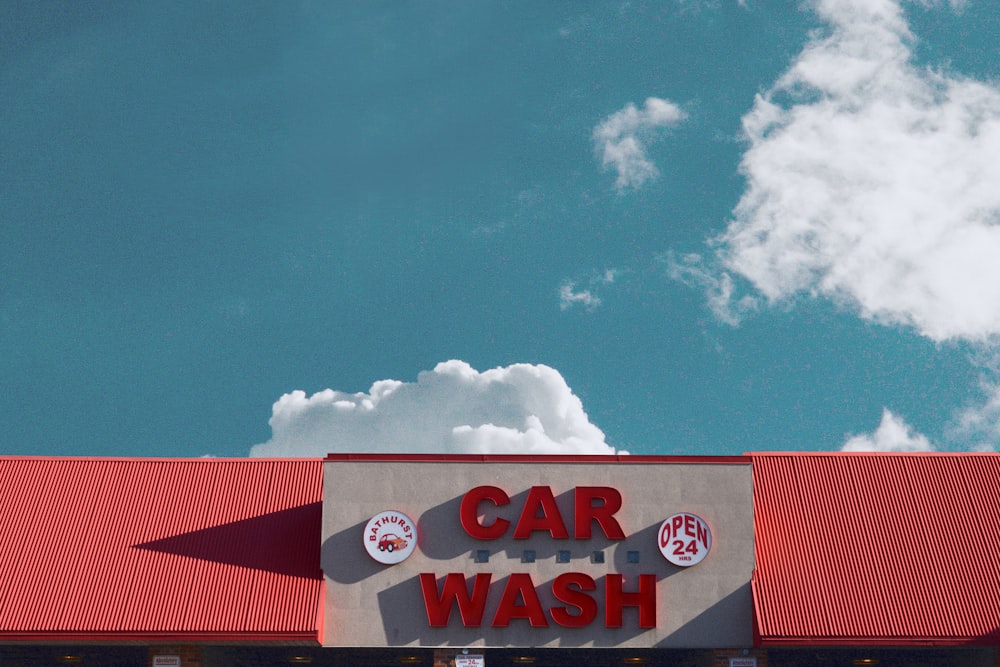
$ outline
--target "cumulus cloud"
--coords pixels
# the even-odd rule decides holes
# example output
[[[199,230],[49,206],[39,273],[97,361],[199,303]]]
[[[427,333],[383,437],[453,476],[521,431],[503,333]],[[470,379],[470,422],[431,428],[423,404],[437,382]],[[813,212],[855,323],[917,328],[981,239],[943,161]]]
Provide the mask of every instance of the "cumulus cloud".
[[[273,406],[270,441],[252,447],[251,456],[287,457],[323,456],[329,453],[436,453],[615,454],[615,449],[606,444],[603,432],[590,422],[579,398],[574,394],[558,371],[545,365],[517,364],[479,372],[463,361],[450,360],[418,375],[417,381],[379,380],[365,393],[349,393],[328,389],[309,396],[299,390],[283,395]]]
[[[846,441],[841,450],[847,452],[927,452],[935,449],[924,435],[917,433],[899,417],[895,415],[888,409],[884,409],[880,424],[873,434],[867,434],[855,435]]]
[[[826,297],[873,321],[908,326],[932,340],[985,340],[1000,333],[1000,148],[1000,89],[997,85],[918,67],[913,62],[912,37],[898,0],[814,0],[814,9],[829,29],[815,35],[775,86],[760,95],[742,121],[748,145],[739,167],[748,184],[726,231],[711,242],[723,271],[745,278],[772,303],[800,294]],[[641,151],[634,167],[625,167],[620,173],[643,175]],[[642,176],[622,176],[624,184]]]
[[[619,192],[629,188],[638,188],[646,182],[657,177],[659,172],[654,163],[649,158],[646,151],[646,144],[655,139],[659,129],[675,126],[687,117],[681,108],[669,101],[650,96],[641,109],[630,103],[620,110],[610,115],[594,128],[593,137],[595,148],[601,159],[604,169],[614,169],[617,173],[615,185]]]

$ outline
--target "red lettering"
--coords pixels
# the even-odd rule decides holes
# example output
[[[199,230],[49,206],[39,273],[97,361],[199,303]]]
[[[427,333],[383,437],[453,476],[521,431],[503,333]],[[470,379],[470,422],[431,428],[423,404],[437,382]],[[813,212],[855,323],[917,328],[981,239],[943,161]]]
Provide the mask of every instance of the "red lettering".
[[[534,531],[547,531],[554,539],[567,539],[569,535],[549,486],[533,486],[529,491],[526,501],[513,535],[514,539],[528,539]]]
[[[491,525],[482,525],[479,520],[479,504],[487,499],[497,506],[505,505],[510,502],[509,496],[500,488],[493,486],[480,486],[472,489],[464,495],[460,505],[460,520],[464,529],[471,537],[482,540],[492,540],[501,537],[508,529],[510,522],[502,518],[496,518]]]
[[[708,546],[708,541],[707,526],[703,522],[699,522],[697,528],[697,538],[698,542],[704,545]]]
[[[515,573],[510,575],[492,622],[493,627],[507,627],[512,618],[526,618],[532,627],[547,627],[548,625],[541,603],[529,574],[523,573]],[[524,603],[518,604],[519,598]]]
[[[632,607],[637,607],[639,611],[639,628],[656,628],[656,579],[654,574],[638,574],[639,590],[634,592],[624,592],[624,576],[620,574],[607,574],[606,578],[605,613],[605,626],[611,628],[618,628],[623,626],[623,608],[627,606]]]
[[[575,487],[574,492],[574,539],[591,539],[594,521],[608,539],[617,540],[625,539],[625,532],[614,515],[622,508],[622,497],[619,491],[610,487]],[[566,524],[560,512],[551,488],[547,486],[534,486],[529,489],[513,535],[514,539],[529,539],[535,531],[548,532],[553,539],[567,539],[569,535]],[[510,503],[510,497],[504,490],[494,486],[480,486],[472,489],[463,496],[459,510],[461,526],[472,538],[483,540],[495,540],[505,535],[510,526],[510,521],[498,516],[489,524],[481,522],[480,504],[487,500],[499,507]],[[684,525],[684,519],[679,516],[673,519],[673,534]],[[670,527],[661,532],[661,542],[665,543],[669,539]]]
[[[592,577],[583,573],[565,573],[558,576],[552,584],[552,592],[555,599],[579,610],[577,614],[571,614],[566,606],[550,608],[550,614],[554,622],[563,627],[583,627],[594,621],[598,612],[598,606],[596,600],[585,592],[595,590],[597,584]]]
[[[622,507],[622,498],[619,491],[610,487],[576,487],[575,492],[574,521],[574,538],[579,539],[591,539],[592,522],[596,521],[608,539],[619,540],[625,539],[625,533],[617,520],[613,515]],[[595,505],[595,500],[600,503]]]
[[[420,573],[419,578],[429,625],[433,627],[444,627],[448,625],[452,608],[457,603],[464,626],[481,626],[492,574],[480,573],[475,576],[471,595],[463,573],[450,573],[445,576],[443,585],[439,594],[435,575],[431,573]]]
[[[696,537],[695,526],[695,518],[690,515],[684,515],[684,522],[685,534],[690,537]]]
[[[559,575],[551,584],[552,597],[566,606],[551,606],[547,615],[532,581],[531,575],[526,573],[512,573],[508,578],[491,622],[492,627],[508,627],[512,619],[526,619],[532,627],[548,627],[548,616],[561,627],[583,627],[592,623],[599,614],[599,601],[589,593],[597,588],[595,580],[585,573],[572,572]],[[441,587],[433,573],[420,573],[419,578],[429,625],[433,627],[448,627],[452,610],[457,604],[464,627],[481,627],[492,578],[492,574],[482,573],[475,575],[471,586],[463,573],[450,573],[444,576]],[[637,607],[640,628],[656,628],[656,577],[652,574],[638,574],[638,591],[624,591],[624,577],[620,574],[608,574],[605,578],[605,627],[620,628],[623,624],[624,608]]]

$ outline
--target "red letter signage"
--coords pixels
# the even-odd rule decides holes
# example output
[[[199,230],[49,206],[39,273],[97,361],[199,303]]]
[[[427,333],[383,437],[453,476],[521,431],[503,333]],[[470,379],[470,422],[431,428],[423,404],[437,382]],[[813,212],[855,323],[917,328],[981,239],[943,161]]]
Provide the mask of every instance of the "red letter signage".
[[[513,573],[509,577],[492,622],[493,627],[508,627],[512,618],[521,618],[528,619],[532,627],[547,627],[548,623],[543,609],[530,575],[526,573]],[[522,600],[523,604],[518,604],[518,599]]]
[[[597,582],[589,575],[578,571],[560,574],[551,584],[552,597],[566,606],[553,606],[546,611],[530,573],[511,573],[507,579],[491,621],[491,627],[508,627],[512,620],[526,620],[533,627],[549,627],[548,616],[561,627],[583,627],[595,621],[599,613],[599,601],[588,592],[596,590]],[[463,573],[453,572],[445,575],[440,591],[436,577],[431,573],[420,573],[419,578],[429,625],[433,627],[448,627],[452,610],[457,604],[463,627],[481,627],[493,575],[486,573],[475,574],[471,590]],[[657,619],[656,600],[656,577],[652,574],[638,574],[638,591],[624,591],[624,577],[620,574],[606,574],[605,579],[605,626],[609,628],[622,628],[625,607],[637,607],[640,628],[655,628]]]
[[[591,539],[591,533],[592,521],[596,521],[608,539],[617,540],[625,540],[625,534],[621,526],[613,515],[622,507],[622,498],[619,491],[610,487],[576,487],[575,492],[574,525],[574,535],[576,539]],[[600,502],[595,505],[595,500]]]
[[[453,602],[457,602],[464,627],[481,625],[492,574],[480,573],[475,576],[473,591],[469,593],[465,577],[462,573],[450,573],[445,576],[443,587],[439,596],[435,575],[431,573],[420,573],[419,578],[429,625],[433,627],[444,627],[448,625]]]
[[[493,614],[487,621],[493,628],[506,628],[512,624],[544,629],[552,624],[564,628],[582,628],[602,620],[605,628],[622,628],[626,612],[631,626],[636,616],[641,630],[657,627],[657,579],[655,574],[638,574],[626,584],[624,575],[612,572],[603,574],[604,597],[595,592],[601,584],[590,572],[564,572],[545,584],[546,590],[537,589],[531,572],[512,572],[495,582],[496,590],[491,591],[492,573],[449,572],[440,579],[433,573],[420,573],[418,578],[430,628],[449,627],[452,611],[457,605],[463,628],[481,628],[486,613]],[[555,548],[547,539],[568,540],[571,532],[575,540],[592,540],[596,531],[599,540],[627,540],[624,528],[616,516],[623,506],[622,492],[609,486],[581,486],[573,488],[572,507],[567,493],[561,496],[567,512],[572,509],[572,526],[567,525],[551,486],[531,486],[526,492],[518,491],[516,498],[525,498],[518,514],[510,507],[512,497],[498,486],[484,485],[470,489],[460,500],[459,517],[464,532],[474,540],[505,540],[504,549],[510,552],[512,545],[508,540],[528,540],[540,533],[544,554],[554,556]],[[708,525],[693,514],[684,513],[667,518],[660,527],[659,548],[669,560],[666,548],[682,549],[685,565],[698,561],[712,544]],[[591,545],[579,545],[577,557],[591,549],[605,549],[607,542]],[[535,550],[525,549],[522,563],[535,563]],[[396,552],[396,543],[385,538],[386,551]],[[476,555],[475,563],[489,561]],[[367,541],[379,544],[379,535]],[[561,557],[566,543],[559,544]]]
[[[609,540],[625,540],[624,530],[614,515],[623,506],[620,491],[610,487],[575,487],[574,492],[574,539],[591,539],[594,521]],[[529,539],[534,532],[548,532],[553,539],[567,539],[569,534],[550,486],[534,486],[529,489],[513,535],[514,539]],[[499,507],[510,503],[510,497],[504,490],[494,486],[480,486],[472,489],[463,496],[459,509],[461,523],[467,534],[476,539],[485,540],[494,540],[504,536],[510,525],[510,521],[499,516],[488,524],[481,523],[479,509],[481,502],[488,501]]]
[[[639,584],[639,590],[635,592],[624,592],[624,577],[620,574],[607,574],[606,579],[606,627],[613,628],[623,627],[623,607],[628,606],[637,607],[639,611],[639,628],[656,628],[656,579],[654,574],[638,574]]]
[[[567,539],[569,535],[558,508],[550,487],[546,486],[533,486],[529,491],[526,501],[513,535],[514,539],[528,539],[533,531],[547,531],[554,539]]]
[[[510,500],[508,495],[500,488],[492,486],[479,486],[466,493],[460,504],[460,518],[462,526],[471,537],[483,540],[491,540],[499,538],[506,532],[510,522],[502,518],[496,518],[492,524],[485,526],[480,523],[478,508],[481,501],[488,500],[497,506],[509,504]]]
[[[575,614],[571,614],[567,607],[554,607],[549,611],[554,622],[565,627],[584,627],[594,621],[598,612],[598,606],[596,600],[584,591],[591,591],[596,589],[596,583],[593,578],[586,574],[572,572],[559,575],[552,584],[552,593],[556,599],[580,610]]]

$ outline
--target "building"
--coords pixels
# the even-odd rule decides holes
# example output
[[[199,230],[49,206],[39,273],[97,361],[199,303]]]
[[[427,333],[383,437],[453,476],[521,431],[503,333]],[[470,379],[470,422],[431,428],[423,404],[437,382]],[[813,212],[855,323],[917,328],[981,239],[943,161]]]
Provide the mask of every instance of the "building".
[[[683,665],[693,667],[778,667],[862,665],[993,666],[1000,662],[1000,455],[992,454],[753,454],[740,457],[333,455],[324,460],[199,460],[0,457],[0,665],[88,665],[196,667],[308,664],[350,667],[558,667]]]

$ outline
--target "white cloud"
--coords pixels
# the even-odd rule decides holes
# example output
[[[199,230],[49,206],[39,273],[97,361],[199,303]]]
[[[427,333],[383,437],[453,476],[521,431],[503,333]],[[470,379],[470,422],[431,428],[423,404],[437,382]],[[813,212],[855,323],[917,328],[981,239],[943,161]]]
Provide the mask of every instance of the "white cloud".
[[[979,373],[978,392],[970,391],[962,407],[954,411],[943,433],[952,447],[976,451],[997,451],[1000,446],[1000,347],[994,339],[990,344],[968,346],[971,361]]]
[[[733,3],[737,6],[744,9],[748,8],[748,4],[747,0],[676,0],[678,7],[682,13],[689,11],[694,12],[698,12],[704,10],[719,10],[723,4],[728,4]]]
[[[884,409],[880,424],[874,433],[857,435],[848,439],[842,447],[840,451],[851,452],[923,452],[934,451],[934,447],[924,435],[914,432],[912,428],[888,409]]]
[[[708,306],[717,319],[732,326],[737,326],[744,315],[759,308],[758,300],[752,296],[745,295],[737,299],[735,295],[735,288],[732,278],[728,273],[715,271],[709,268],[700,254],[691,253],[678,257],[673,252],[669,252],[660,259],[665,263],[668,277],[694,288],[703,290],[707,296]]]
[[[803,294],[828,298],[873,321],[909,326],[937,342],[950,339],[983,340],[1000,333],[1000,157],[1000,89],[995,85],[917,67],[912,63],[912,38],[897,0],[815,0],[814,9],[830,29],[814,36],[781,79],[758,99],[742,121],[749,145],[740,165],[748,184],[725,234],[711,241],[723,270],[742,276],[773,303]],[[641,154],[634,172],[642,175]]]
[[[574,306],[579,305],[585,308],[588,312],[592,312],[603,303],[594,290],[603,285],[613,284],[621,273],[620,269],[607,269],[589,279],[590,289],[576,290],[577,282],[572,280],[565,280],[559,289],[560,303],[560,309],[564,311]]]
[[[1000,388],[994,388],[992,394],[981,404],[965,407],[957,414],[953,423],[949,425],[948,436],[959,441],[969,449],[984,451],[993,451],[1000,440]]]
[[[646,100],[641,110],[631,103],[609,116],[596,126],[593,132],[593,140],[604,169],[614,169],[617,173],[616,188],[620,191],[630,188],[638,188],[647,181],[657,177],[659,172],[646,153],[646,144],[656,138],[656,129],[674,126],[686,118],[685,112],[676,105],[666,100],[651,97]]]
[[[276,457],[323,456],[329,453],[456,453],[615,454],[615,449],[606,444],[603,432],[591,423],[580,402],[558,371],[543,365],[518,364],[479,372],[463,361],[452,360],[438,364],[433,370],[420,373],[415,383],[389,379],[375,382],[367,393],[349,393],[328,389],[309,396],[298,390],[282,396],[273,407],[271,440],[253,447],[250,455]]]
[[[588,311],[594,311],[601,303],[601,299],[595,295],[589,290],[574,291],[576,286],[573,281],[567,281],[561,285],[559,293],[560,297],[560,310],[566,310],[575,305],[581,305]]]

